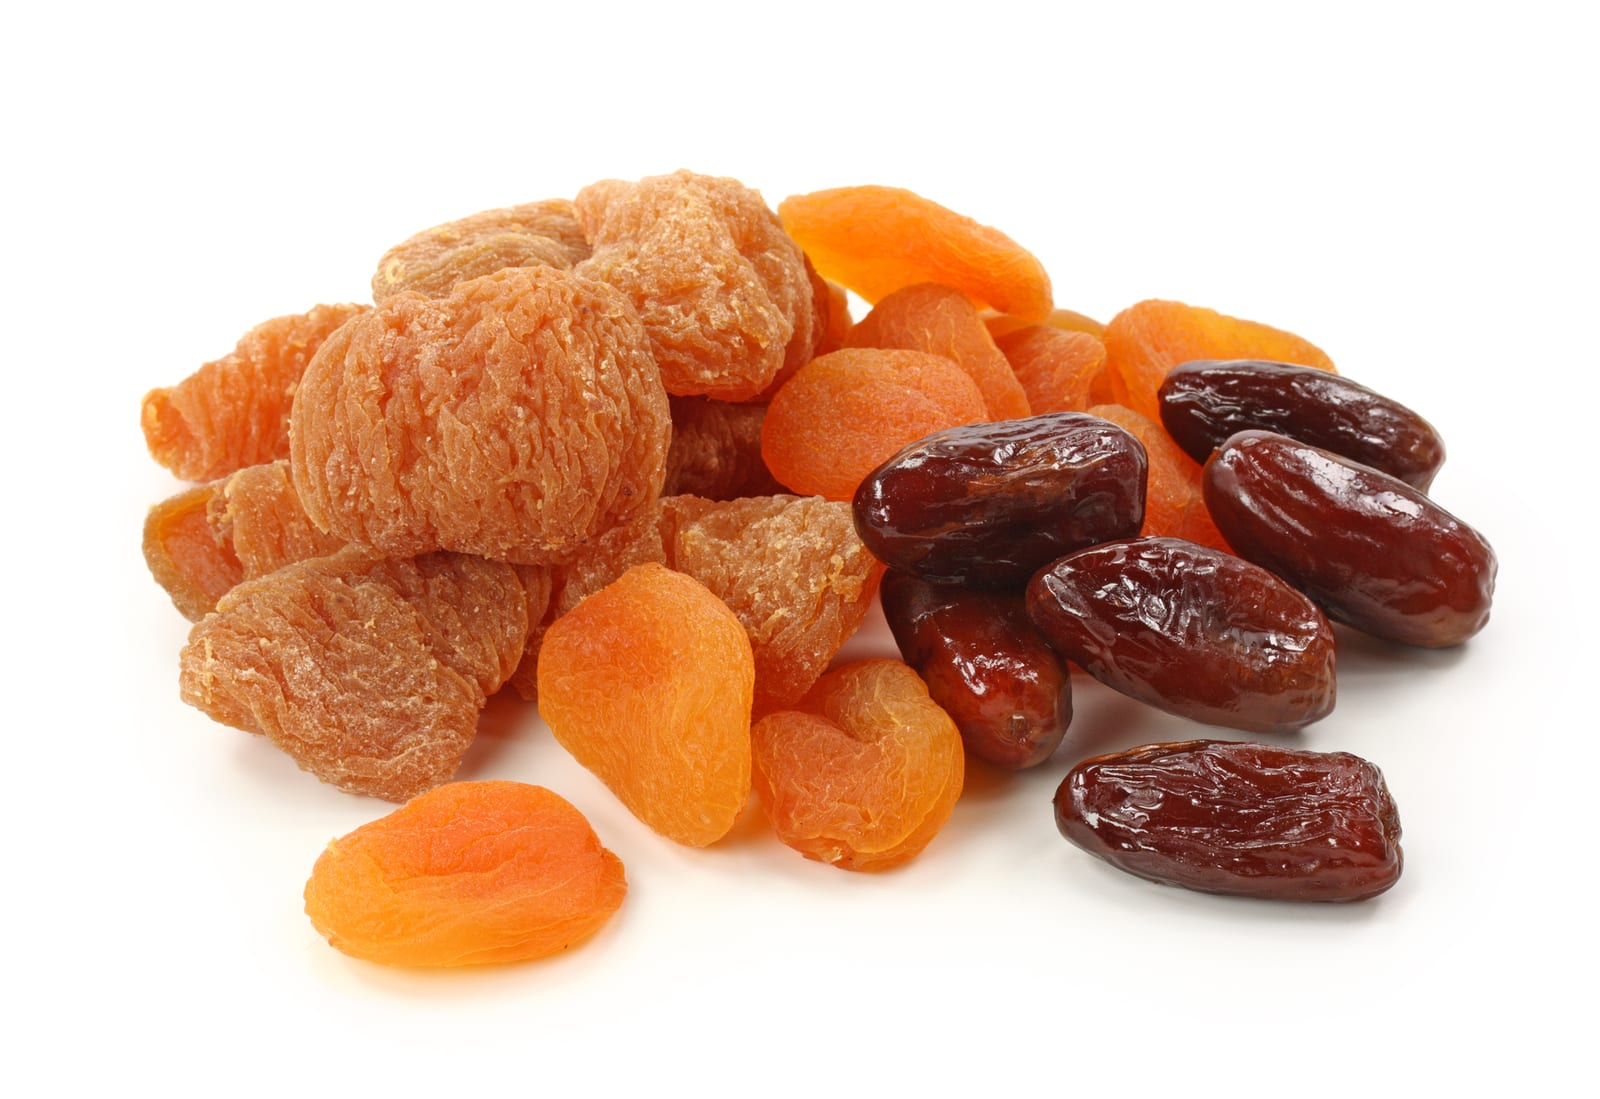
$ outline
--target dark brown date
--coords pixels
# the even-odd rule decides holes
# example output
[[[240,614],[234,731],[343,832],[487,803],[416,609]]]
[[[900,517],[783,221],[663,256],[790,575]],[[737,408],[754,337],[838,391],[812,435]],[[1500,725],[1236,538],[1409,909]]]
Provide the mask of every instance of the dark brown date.
[[[1204,463],[1214,449],[1239,431],[1258,429],[1283,434],[1385,472],[1425,492],[1446,457],[1443,442],[1436,429],[1409,408],[1338,375],[1308,367],[1261,361],[1194,361],[1172,369],[1158,391],[1162,421],[1170,436],[1198,462]]]
[[[1203,484],[1204,499],[1218,528],[1236,552],[1274,572],[1307,593],[1332,618],[1379,637],[1419,646],[1442,647],[1461,643],[1479,631],[1489,618],[1497,567],[1495,554],[1482,536],[1414,488],[1386,474],[1282,435],[1253,431],[1232,436],[1206,463]]]
[[[1329,622],[1311,601],[1266,570],[1229,554],[1178,539],[1148,538],[1111,543],[1072,553],[1039,572],[1027,588],[1027,612],[1059,653],[1114,689],[1161,709],[1205,723],[1258,732],[1290,732],[1328,715],[1335,703],[1334,636]]]
[[[1058,656],[1028,617],[1021,592],[989,591],[935,584],[892,570],[885,574],[880,591],[885,616],[905,661],[920,674],[933,700],[953,718],[969,753],[998,767],[1015,770],[1034,766],[1049,758],[1062,739],[1072,717],[1070,675]]]
[[[1388,890],[1402,873],[1401,822],[1379,768],[1349,753],[1320,753],[1255,744],[1203,740],[1148,746],[1086,760],[1070,770],[1054,799],[1057,828],[1075,845],[1138,877],[1205,892],[1285,900],[1350,901],[1366,899]]]
[[[854,497],[855,524],[869,551],[892,567],[937,583],[1021,588],[1039,567],[1078,548],[1136,534],[1142,524],[1147,464],[1144,448],[1132,435],[1110,422],[1081,413],[1065,412],[1001,422],[963,426],[936,433],[900,451],[865,478]]]

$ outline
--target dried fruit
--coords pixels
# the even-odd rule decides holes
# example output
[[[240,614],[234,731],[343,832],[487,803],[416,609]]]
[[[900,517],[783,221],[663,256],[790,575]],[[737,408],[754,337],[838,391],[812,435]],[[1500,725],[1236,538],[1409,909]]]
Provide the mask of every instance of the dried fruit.
[[[1402,873],[1401,822],[1379,768],[1348,753],[1321,753],[1245,743],[1194,741],[1148,746],[1086,760],[1071,770],[1055,796],[1056,822],[1063,835],[1077,846],[1138,877],[1205,892],[1285,900],[1350,901],[1366,899],[1388,890]]]
[[[814,343],[812,357],[823,355],[845,347],[845,339],[853,324],[847,290],[835,283],[829,282],[816,275],[813,281],[813,298],[815,305]],[[808,259],[808,270],[816,274]]]
[[[419,796],[393,812],[330,843],[316,863],[305,889],[305,909],[317,931],[344,954],[390,966],[443,967],[526,961],[559,953],[593,936],[621,904],[627,889],[622,862],[602,845],[582,813],[550,790],[513,781],[454,782]]]
[[[933,432],[959,424],[978,422],[987,416],[983,397],[970,378],[952,360],[919,352],[848,348],[813,360],[780,389],[769,406],[762,434],[762,458],[781,484],[802,495],[820,495],[833,500],[850,501],[863,477],[898,449]]]
[[[1063,331],[1084,333],[1103,340],[1105,325],[1081,313],[1056,307],[1042,319],[1026,319],[1006,314],[987,312],[982,314],[983,321],[997,342],[1003,337],[1022,328],[1040,325]]]
[[[370,308],[362,305],[319,305],[307,313],[274,318],[243,335],[233,352],[204,366],[174,387],[154,389],[142,399],[141,422],[150,454],[163,466],[185,481],[212,481],[244,467],[288,457],[290,405],[306,367],[322,343],[347,321]]]
[[[853,500],[857,529],[868,548],[889,566],[935,582],[1021,588],[1041,566],[1078,548],[1136,534],[1142,521],[1146,461],[1142,446],[1126,431],[1104,420],[1081,413],[1055,413],[1019,420],[955,427],[930,435],[894,454],[863,479]]]
[[[1105,347],[1097,337],[1084,333],[1037,325],[1017,329],[999,337],[995,343],[1008,361],[1034,412],[1083,411],[1092,405],[1109,401],[1111,390],[1105,376]]]
[[[1157,422],[1161,418],[1156,392],[1170,370],[1180,364],[1197,360],[1262,359],[1294,363],[1333,372],[1333,363],[1324,352],[1299,336],[1255,322],[1239,319],[1207,309],[1170,301],[1146,300],[1120,312],[1109,324],[1104,333],[1108,366],[1117,379],[1115,401]]]
[[[988,420],[1023,418],[1031,413],[1028,398],[1007,360],[979,318],[976,308],[958,291],[935,283],[922,283],[900,289],[882,299],[845,337],[846,347],[909,350],[941,355],[957,363],[973,380],[985,400]]]
[[[1052,308],[1050,280],[1039,260],[1002,233],[905,189],[870,185],[819,191],[787,198],[778,207],[783,226],[800,245],[824,277],[857,292],[869,302],[877,302],[903,287],[930,281],[955,288],[978,305],[1032,320],[1044,318]]]
[[[902,864],[921,852],[947,821],[963,785],[964,758],[959,734],[948,715],[932,701],[917,674],[899,661],[877,659],[847,665],[825,674],[794,708],[767,715],[752,728],[755,788],[781,841],[810,858],[850,870],[885,870]]]
[[[589,249],[570,200],[552,199],[507,208],[490,210],[427,229],[385,252],[371,281],[373,298],[378,304],[403,291],[418,292],[431,299],[447,296],[456,284],[510,267],[544,265],[567,269],[589,257]]]
[[[1121,405],[1093,405],[1088,414],[1112,421],[1137,438],[1144,447],[1148,461],[1144,521],[1139,533],[1143,537],[1176,537],[1226,552],[1231,549],[1215,526],[1205,505],[1202,490],[1202,467],[1187,455],[1158,424]]]
[[[694,579],[653,563],[633,568],[554,622],[545,634],[537,669],[539,709],[559,743],[581,764],[598,776],[640,820],[662,835],[688,846],[707,846],[729,832],[749,796],[751,759],[749,735],[754,664],[745,630],[724,604]]]
[[[1445,459],[1444,443],[1433,427],[1408,408],[1365,387],[1325,371],[1281,363],[1254,361],[1195,361],[1174,367],[1158,390],[1162,421],[1174,441],[1198,462],[1205,462],[1217,446],[1239,431],[1257,429],[1283,434],[1392,475],[1425,492]]]
[[[402,293],[352,323],[324,344],[303,378],[293,415],[293,476],[306,511],[319,528],[391,555],[406,556],[442,548],[532,565],[570,558],[601,531],[644,515],[660,492],[670,428],[669,411],[644,331],[623,296],[603,285],[558,268],[511,268],[457,285],[448,297],[436,301]]]
[[[1333,618],[1381,638],[1430,648],[1462,644],[1488,624],[1497,570],[1496,554],[1480,534],[1414,488],[1386,474],[1281,435],[1251,430],[1234,436],[1214,453],[1204,469],[1204,498],[1219,529],[1240,555],[1265,567],[1304,591]]]
[[[264,735],[319,778],[349,791],[402,801],[451,778],[474,735],[478,711],[517,665],[529,626],[529,598],[511,565],[454,554],[434,554],[411,559],[382,559],[353,547],[332,556],[298,563],[234,587],[192,631],[180,658],[182,699],[223,724]]]
[[[144,528],[144,552],[149,568],[183,614],[195,622],[215,608],[218,598],[241,581],[263,576],[287,564],[336,552],[344,543],[315,529],[306,515],[290,479],[287,460],[243,468],[224,480],[189,489],[151,508]]]
[[[606,181],[584,188],[576,198],[577,213],[594,252],[577,270],[621,290],[642,318],[666,390],[677,395],[706,395],[736,402],[760,396],[786,365],[794,370],[810,357],[814,341],[812,287],[801,252],[757,193],[732,180],[681,172],[634,182]]]
[[[883,611],[904,659],[926,683],[931,698],[954,719],[968,753],[1007,770],[1032,767],[1048,759],[1060,743],[1072,718],[1071,685],[1066,667],[1028,617],[1022,594],[933,584],[893,570],[885,575],[880,591]]]
[[[673,397],[669,398],[673,430],[667,454],[663,496],[690,494],[716,500],[780,493],[784,490],[767,468],[761,457],[761,432],[766,413],[766,405],[732,403],[701,397]]]
[[[1290,732],[1328,715],[1335,702],[1334,635],[1327,620],[1312,602],[1269,572],[1231,555],[1175,539],[1137,539],[1096,546],[1068,555],[1040,572],[1027,587],[1028,613],[1058,652],[1106,685],[1143,702],[1201,722],[1258,732]]]

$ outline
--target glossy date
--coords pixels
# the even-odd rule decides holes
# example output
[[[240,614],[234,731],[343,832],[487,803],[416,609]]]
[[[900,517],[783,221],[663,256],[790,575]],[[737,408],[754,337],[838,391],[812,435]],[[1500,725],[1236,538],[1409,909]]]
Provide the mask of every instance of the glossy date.
[[[1281,435],[1251,430],[1234,436],[1215,452],[1206,465],[1203,482],[1204,499],[1218,528],[1237,553],[1277,574],[1307,594],[1333,618],[1378,637],[1419,646],[1440,647],[1460,644],[1482,629],[1489,617],[1497,568],[1495,553],[1481,535],[1411,486],[1378,471]]]
[[[1204,892],[1287,900],[1350,901],[1368,899],[1390,888],[1402,873],[1401,822],[1379,768],[1349,753],[1322,753],[1227,741],[1195,741],[1147,746],[1087,760],[1074,767],[1058,789],[1054,802],[1057,827],[1070,842],[1136,876]]]
[[[1194,361],[1175,367],[1162,383],[1158,394],[1162,422],[1173,439],[1196,461],[1204,464],[1213,450],[1239,431],[1258,429],[1280,433],[1381,470],[1421,490],[1426,490],[1445,459],[1444,443],[1435,429],[1411,409],[1341,376],[1309,367],[1263,361]]]
[[[1144,538],[1099,545],[1062,558],[1037,574],[1026,591],[1029,615],[1059,653],[1113,689],[1170,712],[1205,723],[1259,732],[1289,732],[1326,716],[1335,703],[1334,636],[1326,618],[1311,601],[1267,571],[1232,555],[1178,539]]]
[[[1049,758],[1063,738],[1072,716],[1070,677],[1064,664],[1028,617],[1021,593],[938,585],[892,570],[885,574],[880,589],[883,612],[905,661],[920,674],[931,696],[954,720],[969,753],[999,767],[1016,770],[1034,766]]]
[[[1129,433],[1106,420],[1080,413],[1064,412],[993,423],[968,425],[938,432],[900,451],[863,479],[853,500],[857,532],[870,551],[891,567],[937,583],[1022,588],[1037,568],[1075,549],[1137,533],[1143,521],[1147,460],[1143,446]]]

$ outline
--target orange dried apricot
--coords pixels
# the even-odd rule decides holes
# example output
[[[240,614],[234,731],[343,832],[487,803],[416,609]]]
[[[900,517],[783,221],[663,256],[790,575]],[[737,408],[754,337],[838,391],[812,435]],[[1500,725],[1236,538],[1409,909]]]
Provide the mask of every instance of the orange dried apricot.
[[[289,455],[289,425],[291,402],[306,367],[322,343],[348,320],[371,309],[367,305],[318,305],[307,313],[279,317],[260,324],[242,337],[233,352],[202,367],[176,386],[153,389],[142,399],[141,424],[151,456],[181,480],[210,481],[250,465],[272,461]]]
[[[690,494],[718,500],[782,492],[782,488],[764,464],[760,450],[761,431],[766,412],[766,405],[733,403],[706,398],[670,396],[672,435],[667,454],[663,496]]]
[[[752,728],[755,789],[781,841],[810,858],[851,870],[884,870],[904,863],[924,849],[948,819],[963,786],[964,758],[960,734],[950,717],[930,699],[925,685],[912,669],[897,660],[875,659],[847,665],[825,674],[793,709],[768,714]]]
[[[1299,336],[1257,322],[1239,319],[1208,309],[1171,301],[1145,300],[1118,313],[1104,332],[1108,369],[1115,372],[1119,389],[1116,402],[1158,422],[1160,418],[1157,390],[1169,371],[1181,363],[1199,360],[1261,359],[1296,364],[1334,371],[1333,362],[1323,351]]]
[[[845,346],[845,338],[853,324],[847,291],[841,285],[821,279],[819,274],[813,282],[814,300],[819,301],[816,339],[814,343],[813,357],[832,352]]]
[[[1106,358],[1105,347],[1098,338],[1086,333],[1036,325],[1016,329],[997,338],[996,344],[1009,363],[1035,414],[1065,411],[1084,411],[1098,396],[1109,397],[1103,377]]]
[[[959,291],[934,283],[921,283],[895,291],[881,300],[846,336],[846,347],[912,350],[941,355],[954,361],[973,379],[985,401],[989,420],[1024,418],[1030,414],[1029,400],[1007,360],[978,317],[977,311]]]
[[[1160,424],[1120,405],[1102,404],[1088,408],[1090,414],[1111,421],[1129,432],[1144,446],[1148,461],[1144,521],[1139,536],[1180,538],[1226,552],[1233,552],[1213,522],[1203,499],[1201,467],[1173,441]]]
[[[555,621],[545,634],[537,665],[539,710],[559,743],[580,763],[600,778],[639,819],[662,835],[688,846],[706,846],[723,837],[732,827],[748,797],[750,785],[750,718],[754,668],[750,644],[743,627],[719,599],[694,579],[653,563],[634,567]]]
[[[193,630],[181,655],[182,699],[223,724],[266,736],[318,778],[349,791],[402,801],[451,778],[474,736],[478,711],[518,664],[529,627],[528,595],[512,565],[444,552],[410,559],[383,559],[353,546],[331,556],[297,563],[235,586]]]
[[[529,565],[571,557],[602,530],[645,514],[661,490],[671,417],[645,332],[625,297],[601,283],[552,267],[521,267],[461,283],[443,300],[400,293],[326,341],[306,372],[293,411],[292,455],[294,483],[308,514],[320,529],[398,557],[445,548]]]
[[[446,296],[457,283],[512,267],[542,265],[569,268],[587,258],[590,252],[571,200],[551,199],[507,208],[488,210],[425,230],[390,249],[381,259],[371,281],[374,302],[380,303],[398,293],[410,290],[431,298]]]
[[[1012,315],[990,312],[981,313],[981,318],[992,335],[997,341],[1003,336],[1022,328],[1038,324],[1064,331],[1084,333],[1103,340],[1105,325],[1087,315],[1071,310],[1056,308],[1042,319],[1026,319]]]
[[[591,937],[619,907],[628,889],[620,860],[604,847],[581,812],[554,792],[517,781],[452,782],[421,795],[389,814],[331,842],[317,860],[304,891],[305,909],[314,927],[335,948],[352,957],[392,966],[447,967],[526,961],[559,953]]]
[[[801,495],[820,495],[832,500],[849,501],[867,473],[907,444],[941,429],[987,419],[987,406],[976,384],[955,362],[941,356],[904,350],[845,349],[814,359],[783,386],[770,402],[762,434],[762,454],[767,466],[782,484]]]
[[[752,399],[765,391],[784,368],[795,369],[810,357],[814,337],[812,288],[802,255],[758,193],[733,180],[681,172],[631,183],[613,180],[590,185],[578,193],[575,208],[594,253],[577,270],[619,289],[639,312],[667,390],[677,395],[706,395],[733,401]]]
[[[183,616],[195,622],[214,609],[217,600],[244,579],[242,567],[229,542],[220,538],[209,520],[211,505],[222,484],[218,481],[189,488],[153,506],[147,514],[143,532],[143,552],[150,571]]]
[[[840,283],[874,304],[902,287],[933,281],[956,289],[978,305],[1037,321],[1052,309],[1050,280],[1039,260],[1006,235],[910,191],[891,187],[868,185],[818,191],[786,198],[777,209],[784,226],[826,279]]]

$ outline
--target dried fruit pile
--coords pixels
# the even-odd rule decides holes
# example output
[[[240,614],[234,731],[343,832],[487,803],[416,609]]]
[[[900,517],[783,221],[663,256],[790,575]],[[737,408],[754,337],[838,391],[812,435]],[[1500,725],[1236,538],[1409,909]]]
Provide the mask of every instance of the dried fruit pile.
[[[1281,737],[1321,718],[1335,705],[1333,620],[1405,645],[1459,645],[1487,622],[1496,565],[1487,543],[1425,495],[1445,453],[1436,432],[1414,412],[1338,375],[1324,352],[1292,333],[1172,301],[1140,301],[1104,325],[1055,305],[1043,265],[1009,237],[905,190],[858,186],[789,198],[776,212],[740,182],[680,172],[471,216],[415,234],[378,260],[370,305],[321,306],[258,326],[231,353],[145,398],[141,417],[151,455],[179,477],[200,482],[150,510],[143,545],[152,573],[194,627],[180,658],[182,698],[222,723],[265,736],[326,783],[407,804],[328,847],[305,890],[311,921],[341,951],[393,965],[458,965],[541,957],[591,936],[624,898],[623,870],[576,809],[549,791],[512,782],[452,783],[487,698],[507,684],[538,706],[557,740],[662,837],[701,847],[726,836],[755,790],[781,842],[839,868],[880,871],[919,856],[951,817],[970,756],[1005,770],[1042,766],[1070,751],[1071,665],[1134,698],[1201,723]],[[1391,886],[1400,873],[1399,820],[1377,768],[1353,757],[1258,744],[1202,741],[1142,747],[1074,766],[1055,799],[1062,834],[1134,874],[1207,891],[1318,900],[1362,900]],[[883,610],[904,658],[829,666],[867,613],[881,582]],[[847,289],[873,304],[852,324]]]

